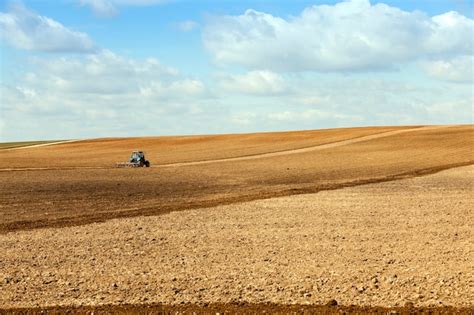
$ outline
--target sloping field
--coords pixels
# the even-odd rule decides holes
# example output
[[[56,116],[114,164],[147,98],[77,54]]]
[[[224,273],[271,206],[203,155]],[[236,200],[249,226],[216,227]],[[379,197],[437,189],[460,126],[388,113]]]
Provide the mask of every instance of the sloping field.
[[[100,313],[120,312],[125,313],[196,311],[213,314],[226,311],[243,314],[268,312],[325,313],[368,312],[413,314],[421,310],[408,307],[389,310],[375,307],[407,306],[426,307],[424,313],[473,314],[472,288],[474,275],[473,196],[474,166],[468,166],[443,171],[433,175],[310,194],[255,201],[206,209],[187,210],[154,217],[138,217],[80,226],[17,232],[0,235],[1,268],[0,273],[0,304],[3,308],[49,306],[63,313],[72,309]],[[345,307],[328,307],[323,305],[332,300]],[[110,306],[94,308],[103,303]]]
[[[435,172],[444,169],[474,163],[474,127],[460,126],[338,129],[302,132],[220,136],[101,140],[69,143],[29,149],[0,152],[0,233],[40,227],[74,225],[107,220],[112,218],[162,214],[171,211],[212,206],[259,199],[313,192],[413,176]],[[149,169],[116,169],[112,167],[116,160],[125,159],[133,147],[143,148],[154,166]],[[26,168],[46,168],[42,170],[20,170]]]
[[[132,150],[137,149],[144,150],[147,154],[147,158],[157,165],[182,162],[188,162],[244,156],[309,147],[394,130],[410,129],[415,127],[372,127],[366,128],[331,129],[299,132],[290,132],[201,136],[159,137],[133,138],[112,138],[78,141],[41,148],[25,148],[21,151],[0,151],[0,168],[36,168],[81,167],[111,167],[117,162],[127,160]]]

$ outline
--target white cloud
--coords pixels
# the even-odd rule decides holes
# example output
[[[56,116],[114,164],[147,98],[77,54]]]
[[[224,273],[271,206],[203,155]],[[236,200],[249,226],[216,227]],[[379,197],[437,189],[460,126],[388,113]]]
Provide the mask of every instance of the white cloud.
[[[72,97],[79,97],[84,94],[90,94],[117,97],[124,95],[147,96],[152,96],[156,99],[163,98],[169,99],[196,96],[206,89],[201,81],[181,77],[177,69],[164,65],[154,58],[139,60],[126,58],[107,50],[82,57],[39,58],[35,57],[30,58],[30,62],[36,71],[25,74],[23,82],[25,88],[49,91],[58,94],[66,94]]]
[[[284,93],[287,89],[285,82],[282,76],[274,72],[262,70],[256,70],[240,75],[225,75],[221,74],[219,77],[219,86],[224,90],[230,92],[267,96],[270,95]]]
[[[10,5],[10,11],[6,13],[0,11],[0,28],[1,30],[0,37],[10,45],[16,48],[25,50],[51,52],[77,52],[81,53],[88,52],[93,52],[96,48],[92,40],[84,33],[73,31],[67,28],[60,23],[47,17],[36,14],[24,6],[20,3]]]
[[[35,57],[29,59],[29,70],[13,82],[0,84],[2,99],[1,108],[4,130],[0,138],[12,139],[37,137],[50,138],[63,138],[70,134],[77,134],[71,137],[107,135],[143,135],[157,133],[157,128],[165,130],[166,120],[182,120],[186,117],[194,117],[206,114],[205,107],[212,102],[205,86],[201,81],[183,76],[175,69],[164,65],[152,58],[143,60],[126,58],[109,51],[101,51],[96,54],[64,57]],[[61,125],[61,130],[54,127]],[[22,134],[29,133],[29,137]]]
[[[425,58],[443,58],[448,56],[473,53],[473,41],[474,21],[455,12],[448,12],[437,16],[431,17],[421,12],[408,12],[383,4],[372,5],[368,0],[352,0],[330,5],[323,5],[308,7],[298,16],[286,19],[249,9],[241,16],[223,16],[210,19],[203,32],[204,45],[218,64],[236,64],[252,69],[266,69],[276,71],[354,71],[372,69],[390,68],[400,63],[415,61]]]
[[[461,56],[451,59],[443,60],[427,61],[422,64],[422,69],[430,76],[435,79],[454,82],[467,83],[474,81],[474,56]]]
[[[368,75],[357,73],[344,75],[336,74],[310,73],[294,75],[280,75],[284,80],[285,93],[275,94],[249,94],[251,88],[234,92],[219,88],[219,83],[213,88],[196,78],[187,77],[153,59],[131,59],[106,51],[93,55],[85,55],[63,58],[39,57],[32,59],[30,67],[20,78],[0,84],[2,128],[0,138],[4,140],[71,138],[109,136],[128,136],[178,134],[194,134],[310,129],[374,125],[471,123],[474,103],[471,84],[449,84],[433,81],[424,81],[421,74],[406,69],[396,74],[384,72]],[[240,75],[241,81],[252,76],[247,73]],[[233,77],[222,74],[223,78]]]
[[[196,22],[191,20],[185,20],[187,21],[183,21],[177,24],[179,30],[183,31],[184,32],[188,32],[193,30],[199,26],[200,25]]]
[[[169,0],[79,0],[80,5],[85,6],[89,6],[97,16],[102,17],[111,17],[116,16],[119,12],[119,6],[149,6],[153,5],[162,4],[171,1]]]
[[[474,101],[472,91],[472,86],[465,84],[448,85],[441,82],[430,82],[423,79],[423,73],[414,73],[410,70],[402,70],[395,77],[393,73],[377,73],[369,76],[361,73],[348,74],[343,76],[339,74],[312,73],[287,77],[286,82],[291,88],[291,93],[284,94],[276,98],[241,98],[241,104],[250,104],[246,107],[242,105],[241,113],[234,113],[234,121],[247,129],[262,130],[293,130],[327,128],[342,126],[390,125],[405,124],[449,124],[472,123]],[[410,80],[404,77],[410,75]]]

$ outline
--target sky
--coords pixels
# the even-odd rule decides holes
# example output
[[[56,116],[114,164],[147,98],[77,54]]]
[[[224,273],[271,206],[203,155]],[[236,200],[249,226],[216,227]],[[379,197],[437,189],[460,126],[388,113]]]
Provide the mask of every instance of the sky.
[[[202,0],[46,0],[18,1],[0,0],[0,142],[114,137],[238,133],[333,128],[359,126],[449,124],[472,124],[474,97],[474,0],[312,0],[258,0]]]

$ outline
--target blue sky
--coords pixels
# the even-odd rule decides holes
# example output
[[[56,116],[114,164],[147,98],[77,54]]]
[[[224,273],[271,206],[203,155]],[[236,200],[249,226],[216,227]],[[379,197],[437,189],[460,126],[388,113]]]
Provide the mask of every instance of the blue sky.
[[[473,123],[474,3],[469,0],[371,1],[367,0],[267,1],[112,0],[12,1],[0,0],[0,141],[220,133],[290,130],[376,125],[459,124]]]

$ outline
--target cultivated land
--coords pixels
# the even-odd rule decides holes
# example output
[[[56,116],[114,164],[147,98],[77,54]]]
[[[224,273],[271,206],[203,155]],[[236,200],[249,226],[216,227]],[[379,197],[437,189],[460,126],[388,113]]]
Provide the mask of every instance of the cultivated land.
[[[226,303],[238,302],[288,304],[323,304],[334,298],[341,304],[397,306],[410,302],[424,306],[454,305],[459,306],[472,306],[472,298],[474,246],[472,242],[472,218],[474,167],[468,166],[445,171],[429,176],[304,195],[269,199],[206,209],[188,210],[160,216],[113,220],[103,223],[58,229],[44,229],[0,235],[0,251],[8,254],[2,259],[4,278],[10,282],[2,285],[3,293],[0,304],[7,306],[21,306],[132,303],[157,303],[172,304],[209,302]]]
[[[0,307],[32,307],[36,306],[165,303],[155,309],[188,303],[210,303],[210,307],[255,310],[293,310],[288,304],[321,305],[334,298],[342,305],[377,306],[451,306],[457,309],[437,309],[469,313],[472,309],[474,275],[470,261],[474,260],[473,231],[474,128],[470,126],[451,126],[362,128],[264,134],[126,139],[103,139],[0,152],[0,252],[7,253],[0,258]],[[134,147],[147,151],[153,167],[149,169],[114,169],[113,164],[126,158]]]

